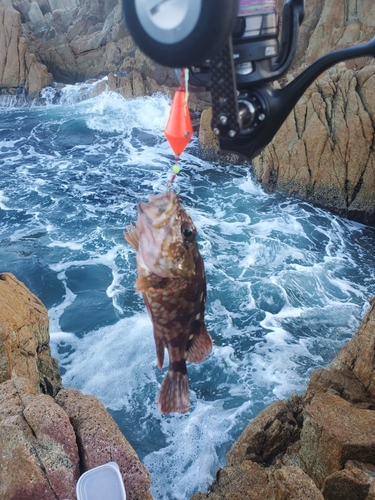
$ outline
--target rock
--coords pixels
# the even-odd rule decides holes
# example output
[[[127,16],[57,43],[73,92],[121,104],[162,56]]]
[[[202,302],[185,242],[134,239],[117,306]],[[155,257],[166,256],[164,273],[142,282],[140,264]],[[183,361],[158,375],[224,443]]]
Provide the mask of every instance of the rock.
[[[106,0],[102,2],[93,2],[86,0],[81,2],[56,0],[31,2],[14,0],[13,5],[23,15],[23,34],[27,39],[28,47],[38,60],[48,67],[55,81],[73,84],[77,82],[100,78],[113,71],[120,77],[127,77],[135,69],[141,76],[141,81],[134,82],[135,90],[134,95],[145,95],[147,90],[144,83],[147,77],[152,77],[159,86],[171,84],[176,85],[173,69],[160,67],[140,52],[130,37],[123,17],[121,0]]]
[[[328,393],[320,393],[315,395],[310,404],[305,410],[303,426],[300,439],[301,443],[300,455],[310,476],[314,478],[318,485],[322,486],[325,479],[336,471],[341,470],[348,460],[357,460],[365,462],[375,463],[375,411],[359,409],[338,396]]]
[[[227,460],[229,465],[241,464],[244,460],[249,460],[260,463],[269,463],[280,453],[286,450],[287,446],[298,439],[300,431],[299,425],[288,403],[281,401],[275,401],[258,415],[248,425],[227,454]]]
[[[291,466],[285,466],[280,469],[276,470],[267,488],[267,500],[324,500],[324,497],[310,477],[302,471],[299,467]]]
[[[218,140],[211,128],[212,112],[212,108],[208,108],[202,111],[200,122],[199,133],[199,143],[201,151],[205,158],[217,157],[218,144]]]
[[[307,200],[343,216],[369,224],[375,225],[375,153],[372,147],[374,136],[374,91],[375,69],[374,59],[366,57],[347,61],[338,65],[319,78],[304,94],[272,141],[254,160],[254,171],[256,179],[269,191],[278,191]],[[342,3],[338,0],[330,0],[326,2],[307,0],[306,13],[301,29],[295,60],[286,80],[293,78],[318,58],[332,51],[368,41],[374,36],[373,27],[375,20],[375,10],[373,2],[366,0],[359,5],[353,0],[349,0],[346,9],[342,9]]]
[[[19,43],[21,36],[21,27],[20,16],[18,12],[11,8],[5,8],[0,5],[0,87],[8,87],[15,88],[23,85],[25,81],[20,72],[21,69],[19,53],[20,48]]]
[[[64,36],[57,36],[47,41],[42,41],[41,40],[37,54],[43,54],[42,60],[52,74],[55,81],[62,83],[71,83],[75,81],[82,81],[81,69],[78,67],[75,55],[69,44],[68,39]]]
[[[306,399],[310,401],[316,393],[323,392],[330,392],[341,397],[346,400],[354,404],[358,404],[362,405],[366,402],[369,406],[373,405],[371,396],[363,385],[349,370],[345,371],[345,374],[329,365],[326,369],[320,368],[314,371],[311,376],[306,394]]]
[[[269,191],[279,190],[289,195],[297,196],[315,203],[341,215],[367,223],[375,223],[375,178],[373,174],[375,165],[375,155],[371,146],[374,139],[374,130],[372,124],[374,116],[363,102],[363,91],[358,81],[364,81],[365,77],[360,75],[361,71],[348,70],[343,64],[339,69],[334,68],[310,87],[291,113],[273,140],[254,161],[254,170],[257,180]],[[365,70],[366,78],[371,79],[375,74],[375,66]]]
[[[1,8],[7,11],[5,19],[0,12],[0,88],[14,94],[19,86],[26,88],[30,98],[38,97],[41,88],[50,84],[53,78],[58,83],[72,84],[94,79],[101,79],[109,74],[115,74],[116,87],[110,89],[120,93],[125,97],[137,97],[161,92],[169,96],[178,83],[173,69],[159,66],[139,50],[130,36],[124,21],[121,0],[106,0],[102,2],[68,0],[0,0]],[[210,101],[208,92],[191,95],[190,104],[192,111],[199,111],[208,106]],[[103,91],[102,81],[95,90],[95,95]]]
[[[134,450],[124,437],[117,425],[99,400],[92,396],[83,395],[79,390],[62,389],[56,397],[56,402],[65,410],[76,433],[81,459],[81,469],[85,471],[113,460],[119,465],[124,482],[128,500],[146,499],[149,494],[150,478],[147,469],[139,460]]]
[[[330,500],[375,500],[375,402],[373,388],[375,368],[375,298],[370,301],[370,307],[354,338],[343,347],[331,364],[325,369],[319,369],[314,372],[305,395],[301,396],[294,395],[286,401],[277,401],[264,410],[248,425],[227,454],[227,465],[219,471],[208,493],[197,493],[192,500],[220,500],[224,498],[235,498],[246,500],[253,494],[245,484],[251,484],[253,474],[258,475],[261,485],[254,486],[264,500],[299,500],[303,499]]]
[[[103,405],[94,396],[85,396],[78,391],[63,389],[57,363],[50,355],[47,311],[41,301],[10,273],[2,273],[0,279],[0,497],[9,500],[37,500],[75,499],[75,487],[80,473],[110,461],[117,461],[125,483],[128,500],[152,500],[149,474]]]
[[[52,76],[47,70],[46,66],[37,61],[35,55],[26,53],[25,58],[26,67],[27,75],[26,80],[27,84],[26,87],[28,91],[28,95],[32,98],[36,98],[39,94],[42,89],[52,83]]]
[[[375,466],[372,464],[366,464],[356,461],[348,461],[345,465],[345,469],[335,472],[326,478],[323,489],[324,500],[346,500],[350,498],[352,500],[375,500]]]
[[[267,475],[263,468],[259,465],[250,461],[246,461],[241,464],[233,466],[227,466],[217,472],[216,478],[210,488],[210,494],[198,493],[193,496],[192,500],[247,500],[264,500],[266,496],[266,489],[268,480]]]
[[[350,374],[362,384],[372,399],[372,402],[375,404],[375,309],[375,297],[370,302],[370,307],[357,332],[351,341],[350,341],[341,349],[336,357],[330,365],[330,368],[337,370],[345,374]]]
[[[119,89],[119,93],[126,98],[139,97],[145,95],[145,85],[142,77],[138,70],[132,70],[129,75],[120,79]]]
[[[330,365],[325,369],[316,370],[312,375],[310,379],[307,391],[307,399],[311,398],[315,393],[329,391],[342,397],[346,400],[355,404],[371,408],[375,408],[375,338],[374,334],[375,328],[375,299],[370,300],[370,307],[356,334],[339,352]]]
[[[11,273],[1,273],[0,278],[0,382],[19,377],[27,378],[34,388],[35,392],[41,392],[52,395],[56,394],[62,386],[60,374],[56,360],[50,356],[49,337],[49,322],[46,308],[39,299],[28,290],[24,284],[19,281]]]
[[[30,500],[75,499],[75,484],[79,475],[79,460],[75,434],[68,417],[61,407],[54,402],[53,398],[47,395],[37,394],[34,387],[27,379],[17,378],[0,384],[0,498],[11,500]]]
[[[37,97],[41,89],[52,82],[52,76],[47,70],[45,66],[37,62],[35,56],[29,55],[27,43],[21,32],[21,18],[19,12],[12,8],[0,4],[0,88],[4,88],[9,89],[14,92],[18,87],[25,87],[31,97]]]

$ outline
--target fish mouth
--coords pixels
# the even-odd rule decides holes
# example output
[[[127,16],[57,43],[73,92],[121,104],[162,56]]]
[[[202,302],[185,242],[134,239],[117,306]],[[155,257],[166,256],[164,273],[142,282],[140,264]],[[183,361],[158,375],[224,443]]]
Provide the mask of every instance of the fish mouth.
[[[172,191],[168,191],[168,192],[152,196],[150,196],[148,202],[141,202],[137,205],[139,216],[145,228],[146,227],[160,229],[170,223],[177,210],[178,204],[178,199],[176,193]]]

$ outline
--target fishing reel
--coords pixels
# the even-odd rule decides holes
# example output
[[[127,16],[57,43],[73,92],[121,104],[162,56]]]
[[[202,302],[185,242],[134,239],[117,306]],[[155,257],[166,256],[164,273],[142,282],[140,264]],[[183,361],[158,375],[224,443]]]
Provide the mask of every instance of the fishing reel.
[[[212,130],[218,137],[221,150],[235,153],[249,159],[257,155],[272,139],[304,92],[322,72],[339,62],[357,57],[370,56],[375,57],[375,38],[367,43],[333,52],[320,58],[282,89],[275,89],[271,83],[283,77],[291,65],[296,49],[299,29],[304,17],[304,0],[286,0],[282,14],[282,33],[279,33],[279,17],[276,7],[276,0],[123,0],[123,9],[128,27],[135,41],[142,51],[159,64],[174,68],[189,67],[189,86],[210,91],[212,104]]]

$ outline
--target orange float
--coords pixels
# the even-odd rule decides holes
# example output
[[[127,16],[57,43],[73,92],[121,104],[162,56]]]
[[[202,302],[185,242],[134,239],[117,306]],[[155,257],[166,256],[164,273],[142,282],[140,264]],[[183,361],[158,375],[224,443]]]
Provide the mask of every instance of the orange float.
[[[173,151],[178,158],[181,155],[193,135],[193,131],[190,114],[186,100],[186,94],[185,90],[180,88],[175,94],[173,99],[169,117],[164,133]]]

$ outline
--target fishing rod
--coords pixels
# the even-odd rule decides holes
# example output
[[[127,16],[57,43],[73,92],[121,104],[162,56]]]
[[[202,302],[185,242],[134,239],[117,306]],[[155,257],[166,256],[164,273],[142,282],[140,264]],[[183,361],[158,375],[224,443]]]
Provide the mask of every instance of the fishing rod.
[[[189,87],[211,92],[212,114],[211,128],[218,138],[220,150],[238,154],[247,159],[252,159],[271,141],[305,91],[322,72],[342,61],[365,56],[375,57],[375,37],[366,43],[332,52],[315,61],[290,83],[282,88],[275,89],[272,83],[285,75],[292,64],[297,45],[299,29],[304,17],[304,0],[286,0],[282,13],[282,30],[279,34],[280,21],[275,0],[123,0],[123,10],[128,27],[135,41],[142,51],[157,63],[174,68],[189,67]]]

